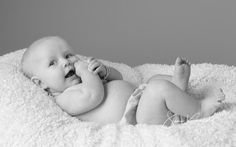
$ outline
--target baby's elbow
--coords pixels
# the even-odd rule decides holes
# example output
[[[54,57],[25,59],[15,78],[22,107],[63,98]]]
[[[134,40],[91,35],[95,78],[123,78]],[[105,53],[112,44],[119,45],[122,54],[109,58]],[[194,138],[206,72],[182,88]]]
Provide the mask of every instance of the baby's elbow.
[[[71,104],[70,106],[67,100],[66,102],[66,100],[59,97],[56,99],[56,101],[57,105],[64,111],[70,115],[75,115],[76,113],[75,109]]]
[[[93,105],[93,107],[97,107],[103,100],[104,98],[104,91],[99,91],[101,92],[94,92],[92,95],[91,93],[90,100]]]

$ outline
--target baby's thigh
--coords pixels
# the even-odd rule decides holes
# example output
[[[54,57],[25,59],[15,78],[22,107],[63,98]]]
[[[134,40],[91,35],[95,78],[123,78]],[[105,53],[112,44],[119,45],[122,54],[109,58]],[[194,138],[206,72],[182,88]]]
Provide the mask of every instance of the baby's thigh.
[[[161,94],[159,93],[162,93],[158,90],[156,82],[150,82],[143,91],[143,93],[140,99],[137,110],[136,115],[136,117],[137,123],[156,124],[164,124],[165,122],[168,118],[167,113],[168,115],[168,110],[166,106],[165,101]]]

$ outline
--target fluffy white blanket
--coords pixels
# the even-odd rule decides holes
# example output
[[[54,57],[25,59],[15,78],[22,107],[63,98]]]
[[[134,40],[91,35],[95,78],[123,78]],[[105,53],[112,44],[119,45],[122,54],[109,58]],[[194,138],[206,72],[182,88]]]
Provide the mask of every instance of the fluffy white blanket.
[[[137,126],[112,124],[103,126],[96,123],[81,122],[81,121],[68,115],[57,106],[53,99],[23,76],[19,69],[20,60],[24,50],[19,50],[0,57],[0,146],[79,146],[135,146],[168,146],[197,146],[236,146],[236,111],[235,107],[236,99],[236,67],[224,65],[200,64],[192,65],[192,73],[190,81],[189,93],[199,97],[203,97],[214,92],[215,88],[221,87],[225,93],[227,105],[224,110],[216,114],[211,117],[199,120],[192,120],[180,125],[175,125],[170,127],[166,127],[162,125],[135,125]],[[125,79],[137,85],[145,81],[151,76],[157,73],[172,74],[173,70],[173,65],[146,64],[132,68],[124,64],[118,63],[114,63],[107,61],[102,61],[106,64],[114,67],[122,73]]]

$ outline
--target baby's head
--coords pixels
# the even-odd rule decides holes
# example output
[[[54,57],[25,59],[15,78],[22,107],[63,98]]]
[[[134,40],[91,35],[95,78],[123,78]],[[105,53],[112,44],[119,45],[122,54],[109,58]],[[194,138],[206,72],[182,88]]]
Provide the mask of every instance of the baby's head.
[[[29,78],[37,85],[51,93],[60,93],[69,87],[77,84],[81,82],[81,79],[75,73],[75,69],[74,64],[78,59],[73,53],[66,41],[59,37],[53,36],[49,37],[45,37],[38,40],[33,43],[29,47],[25,52],[22,58],[21,63],[23,73]]]

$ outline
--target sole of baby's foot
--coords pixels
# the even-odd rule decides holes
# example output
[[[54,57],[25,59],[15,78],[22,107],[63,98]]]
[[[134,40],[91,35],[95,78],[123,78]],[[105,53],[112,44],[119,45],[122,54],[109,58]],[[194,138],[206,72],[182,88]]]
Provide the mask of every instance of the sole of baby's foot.
[[[190,64],[188,60],[178,57],[175,62],[175,67],[173,76],[172,80],[174,84],[175,84],[181,89],[185,91],[188,85],[191,69],[190,68]]]
[[[211,116],[219,109],[223,106],[223,102],[225,99],[225,95],[222,89],[218,89],[213,96],[206,97],[206,98],[202,100],[201,105],[201,116],[202,118]]]

